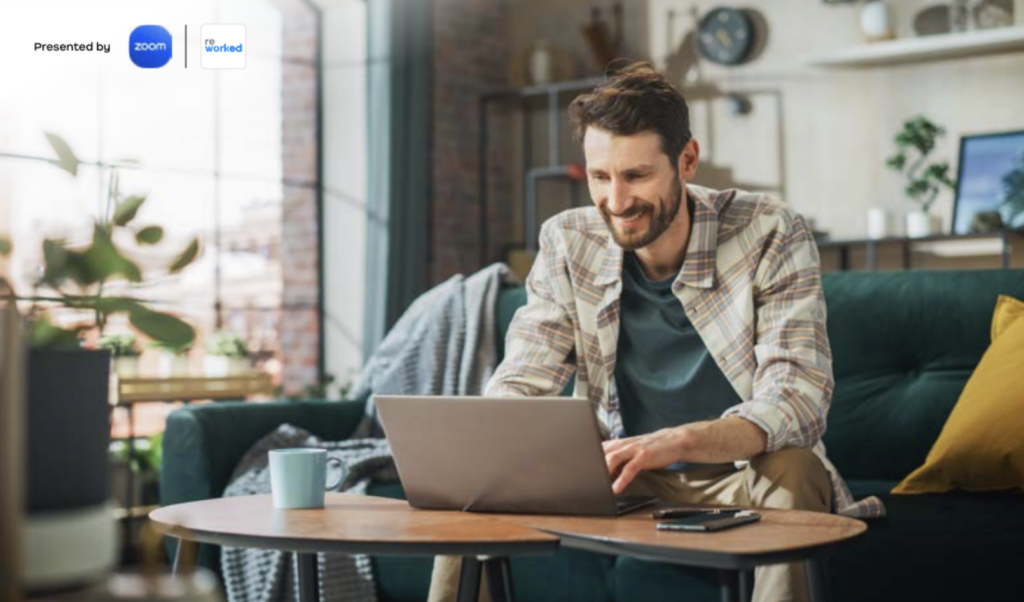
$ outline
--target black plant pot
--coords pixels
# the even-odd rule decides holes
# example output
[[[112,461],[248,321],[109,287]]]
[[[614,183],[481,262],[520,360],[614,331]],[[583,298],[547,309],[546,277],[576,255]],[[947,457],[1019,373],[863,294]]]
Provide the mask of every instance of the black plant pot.
[[[104,503],[109,499],[108,452],[110,437],[110,416],[109,393],[111,360],[109,351],[31,349],[28,360],[28,468],[28,513],[64,510],[93,506]]]

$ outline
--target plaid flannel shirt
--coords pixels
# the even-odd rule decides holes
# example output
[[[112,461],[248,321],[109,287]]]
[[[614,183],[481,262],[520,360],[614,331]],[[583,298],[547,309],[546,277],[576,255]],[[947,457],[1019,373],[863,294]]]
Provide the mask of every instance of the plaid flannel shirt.
[[[826,456],[822,439],[834,386],[817,247],[801,215],[767,196],[734,190],[716,191],[691,185],[686,190],[694,205],[692,228],[684,263],[671,288],[722,371],[743,401],[722,415],[743,417],[766,431],[768,452],[788,447],[812,448],[831,475],[836,512],[862,518],[884,516],[884,506],[876,496],[855,502],[847,486]],[[623,254],[595,207],[568,210],[548,220],[541,230],[540,249],[526,283],[528,301],[513,318],[506,341],[506,356],[489,383],[485,394],[496,396],[558,395],[575,371],[575,396],[588,398],[594,406],[604,438],[624,435],[614,376],[619,328]]]

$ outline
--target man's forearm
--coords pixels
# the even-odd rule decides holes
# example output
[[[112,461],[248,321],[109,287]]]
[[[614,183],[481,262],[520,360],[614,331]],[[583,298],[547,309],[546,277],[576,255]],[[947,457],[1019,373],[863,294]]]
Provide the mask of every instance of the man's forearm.
[[[723,463],[749,459],[765,451],[767,444],[767,436],[764,430],[749,420],[737,417],[730,417],[722,419],[693,423],[678,427],[682,460],[687,462],[708,463]]]

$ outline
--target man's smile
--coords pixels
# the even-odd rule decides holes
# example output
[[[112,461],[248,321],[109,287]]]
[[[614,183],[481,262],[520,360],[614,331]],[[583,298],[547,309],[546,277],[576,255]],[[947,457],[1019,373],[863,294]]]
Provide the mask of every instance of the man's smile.
[[[651,213],[649,209],[645,208],[638,208],[640,209],[627,211],[620,215],[612,215],[613,223],[619,226],[631,229],[639,223],[642,218],[646,217]]]

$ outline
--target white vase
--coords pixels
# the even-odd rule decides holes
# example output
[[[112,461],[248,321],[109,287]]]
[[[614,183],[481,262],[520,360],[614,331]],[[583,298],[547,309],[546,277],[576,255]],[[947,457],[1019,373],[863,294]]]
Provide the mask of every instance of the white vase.
[[[158,357],[158,373],[160,377],[167,378],[181,376],[185,375],[188,370],[187,356],[177,355],[163,350]]]
[[[222,378],[228,376],[229,370],[229,358],[222,356],[215,356],[207,355],[203,360],[204,374],[209,377],[218,378]]]
[[[554,58],[546,39],[540,37],[535,44],[531,52],[529,59],[529,69],[531,82],[535,85],[540,85],[552,82],[554,78]]]
[[[893,32],[891,13],[885,0],[871,0],[865,4],[861,11],[860,18],[861,29],[865,37],[869,42],[873,42],[891,39],[894,37]]]
[[[942,221],[940,216],[934,216],[922,211],[909,212],[906,216],[906,231],[907,237],[914,238],[918,238],[930,236],[941,233],[942,227]]]
[[[137,356],[113,357],[114,369],[118,376],[122,378],[135,378],[139,376],[139,359]]]
[[[890,226],[890,219],[888,211],[883,208],[877,207],[868,208],[867,219],[867,237],[874,240],[883,239],[891,235]]]
[[[204,370],[204,374],[209,377],[221,378],[229,376],[235,376],[247,374],[250,370],[250,362],[248,358],[217,356],[209,355],[203,358]]]

